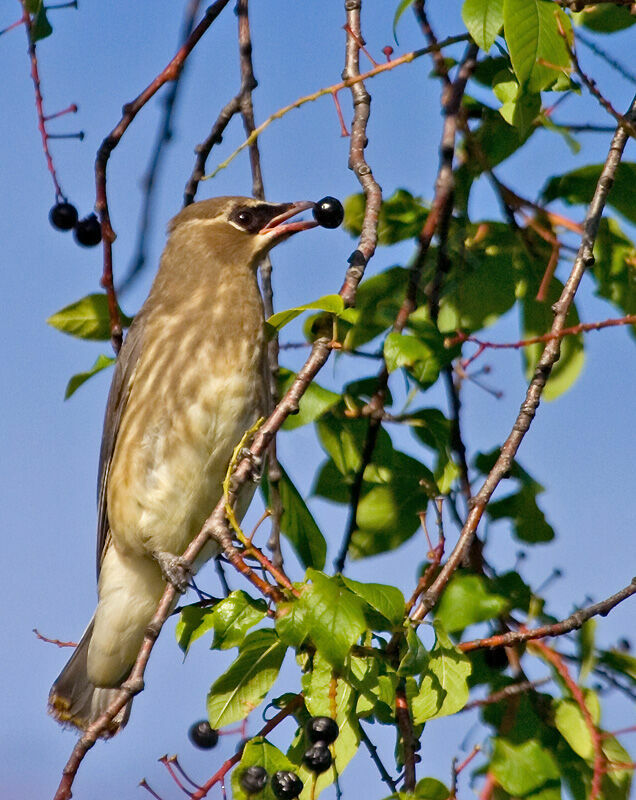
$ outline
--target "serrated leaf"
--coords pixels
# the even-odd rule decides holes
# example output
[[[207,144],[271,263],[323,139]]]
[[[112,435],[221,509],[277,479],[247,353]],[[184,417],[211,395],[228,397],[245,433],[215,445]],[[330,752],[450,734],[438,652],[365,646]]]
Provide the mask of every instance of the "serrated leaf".
[[[347,588],[360,597],[376,611],[383,616],[394,626],[398,626],[402,623],[405,613],[405,600],[403,594],[397,587],[374,583],[362,583],[343,576],[342,579]]]
[[[214,608],[204,608],[194,605],[189,605],[182,609],[175,630],[176,639],[181,650],[186,654],[191,644],[197,639],[213,628]]]
[[[265,617],[267,610],[267,603],[261,598],[255,599],[242,590],[232,592],[215,606],[213,615],[214,639],[212,647],[216,649],[228,649],[240,645],[249,629],[260,622]]]
[[[490,769],[497,781],[506,791],[515,796],[524,796],[544,786],[548,781],[560,779],[560,772],[552,754],[540,745],[538,741],[531,739],[520,744],[516,744],[498,737],[494,742],[493,754],[490,764]]]
[[[447,586],[436,609],[436,618],[443,624],[445,629],[451,633],[461,631],[470,625],[499,617],[510,609],[508,600],[504,597],[493,592],[488,589],[485,578],[480,575],[456,573]]]
[[[116,362],[116,358],[100,354],[90,369],[84,372],[77,373],[70,378],[66,388],[64,398],[65,400],[71,397],[79,387],[93,376]]]
[[[286,645],[280,641],[275,632],[271,630],[258,630],[248,635],[243,642],[237,658],[230,666],[213,684],[207,696],[207,708],[210,725],[215,729],[243,719],[258,706],[273,684],[278,674],[287,649]]]
[[[342,668],[351,647],[366,629],[366,622],[363,611],[362,600],[341,585],[338,579],[329,577],[313,569],[307,569],[307,578],[311,583],[302,594],[300,601],[306,610],[306,616],[312,641],[320,654],[335,668]]]
[[[93,293],[65,307],[51,316],[46,320],[48,324],[60,331],[79,338],[91,340],[109,340],[111,336],[107,295],[100,293]],[[130,319],[122,315],[122,324],[126,325],[130,323]]]
[[[289,771],[294,771],[294,766],[280,750],[262,737],[256,737],[246,744],[240,761],[231,773],[232,794],[233,800],[251,800],[256,796],[252,794],[247,794],[241,786],[241,776],[248,767],[256,765],[262,766],[270,777],[280,770]],[[268,780],[266,786],[257,796],[259,800],[277,800],[272,790],[270,781]]]
[[[277,332],[298,316],[304,311],[314,309],[326,311],[340,317],[345,311],[345,307],[344,302],[341,296],[337,294],[330,294],[322,297],[312,302],[278,312],[274,314],[268,319],[266,324],[270,330]]]
[[[281,479],[278,484],[283,511],[280,521],[281,531],[290,542],[304,567],[311,567],[322,569],[325,563],[327,546],[323,535],[304,500],[281,465],[280,464]],[[266,480],[261,485],[266,503],[269,503],[269,485]]]
[[[462,9],[462,18],[467,28],[474,40],[483,51],[488,52],[492,46],[503,25],[503,0],[465,0]]]
[[[559,23],[567,36],[571,38],[571,25],[565,13],[554,3],[544,0],[504,0],[504,31],[513,67],[520,84],[531,92],[536,93],[551,86],[563,71],[569,69],[570,59],[565,43],[559,32]]]

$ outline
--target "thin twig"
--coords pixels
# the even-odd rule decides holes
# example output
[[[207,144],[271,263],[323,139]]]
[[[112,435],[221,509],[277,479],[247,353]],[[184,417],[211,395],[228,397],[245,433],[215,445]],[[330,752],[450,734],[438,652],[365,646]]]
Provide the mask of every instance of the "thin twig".
[[[496,692],[492,693],[486,697],[469,702],[461,710],[462,713],[480,707],[497,703],[519,694],[532,691],[545,684],[549,683],[552,679],[550,677],[534,681],[530,681],[526,680],[511,684]]]
[[[482,639],[464,642],[457,646],[464,652],[468,652],[479,649],[514,645],[531,640],[563,635],[580,628],[589,619],[597,615],[606,616],[614,607],[636,593],[636,577],[631,583],[605,600],[599,602],[578,610],[564,620],[552,624],[530,629],[523,629],[496,635]]]
[[[502,447],[498,458],[480,490],[473,500],[469,514],[456,545],[431,587],[422,598],[423,602],[415,612],[417,620],[422,620],[434,606],[451,576],[462,561],[475,535],[478,524],[493,493],[509,469],[525,435],[529,429],[538,407],[543,390],[553,367],[560,355],[560,339],[556,337],[548,342],[537,364],[524,401],[510,433]],[[584,232],[579,250],[570,274],[559,299],[553,306],[554,318],[551,333],[556,334],[565,327],[565,320],[585,270],[594,263],[593,248],[607,196],[610,190],[628,138],[628,134],[622,123],[616,130],[584,222]],[[632,101],[628,115],[631,119],[636,109],[636,98]]]
[[[122,118],[103,141],[97,153],[95,164],[96,196],[95,208],[99,215],[102,229],[103,255],[103,271],[101,283],[107,294],[111,329],[111,341],[114,351],[118,353],[122,342],[122,327],[113,278],[113,264],[112,245],[116,237],[111,224],[107,196],[106,174],[108,161],[112,152],[116,148],[125,132],[138,113],[165,83],[176,80],[186,60],[196,45],[230,0],[216,0],[206,11],[202,19],[168,64],[134,100],[124,105]]]
[[[359,728],[360,737],[368,751],[381,776],[381,780],[388,786],[392,793],[397,793],[397,785],[388,772],[380,758],[377,751],[377,747],[373,743],[368,736],[362,725],[360,725]]]
[[[171,84],[164,99],[162,117],[156,135],[147,169],[141,181],[144,193],[135,249],[126,274],[120,283],[119,292],[129,288],[142,271],[146,261],[146,245],[152,217],[156,183],[165,147],[173,138],[172,122],[184,70],[181,69]],[[201,0],[189,0],[184,17],[179,38],[180,45],[186,43],[193,30],[195,19],[201,5]]]

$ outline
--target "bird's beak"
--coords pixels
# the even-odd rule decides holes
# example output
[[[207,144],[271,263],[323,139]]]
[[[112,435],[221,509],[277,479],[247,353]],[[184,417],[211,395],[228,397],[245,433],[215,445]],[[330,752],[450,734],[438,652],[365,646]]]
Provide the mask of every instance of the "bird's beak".
[[[300,201],[298,202],[290,203],[286,210],[269,221],[263,228],[258,231],[259,235],[268,235],[277,238],[290,235],[297,232],[310,229],[319,225],[315,220],[299,220],[292,222],[287,222],[287,220],[299,213],[314,208],[314,203],[310,201]]]

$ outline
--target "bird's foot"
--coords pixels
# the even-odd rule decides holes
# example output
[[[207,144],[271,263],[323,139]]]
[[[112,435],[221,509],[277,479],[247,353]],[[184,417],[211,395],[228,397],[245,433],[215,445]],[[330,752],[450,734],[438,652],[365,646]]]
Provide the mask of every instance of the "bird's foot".
[[[163,576],[166,581],[171,584],[176,591],[182,594],[187,590],[189,581],[194,573],[192,567],[180,556],[165,552],[155,551],[152,555],[159,565]]]

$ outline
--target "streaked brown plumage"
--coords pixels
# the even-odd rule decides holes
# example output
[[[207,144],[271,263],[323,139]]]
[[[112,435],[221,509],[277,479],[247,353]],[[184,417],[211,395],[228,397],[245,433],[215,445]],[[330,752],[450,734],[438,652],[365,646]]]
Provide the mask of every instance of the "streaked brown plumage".
[[[160,564],[183,552],[221,496],[221,485],[232,451],[244,432],[268,410],[263,309],[256,276],[257,265],[269,249],[297,231],[315,227],[315,222],[285,222],[312,203],[270,204],[244,197],[221,197],[190,205],[170,222],[169,236],[151,292],[130,328],[117,362],[106,411],[100,458],[97,559],[99,601],[97,610],[74,653],[51,688],[48,709],[60,721],[84,729],[102,713],[132,668],[146,629],[166,584]],[[128,719],[129,706],[115,719],[107,735],[115,733]],[[216,554],[211,544],[197,566]],[[241,495],[241,506],[246,507],[252,493]]]

